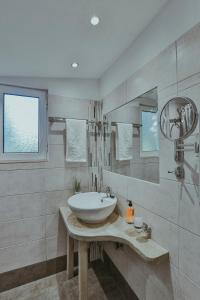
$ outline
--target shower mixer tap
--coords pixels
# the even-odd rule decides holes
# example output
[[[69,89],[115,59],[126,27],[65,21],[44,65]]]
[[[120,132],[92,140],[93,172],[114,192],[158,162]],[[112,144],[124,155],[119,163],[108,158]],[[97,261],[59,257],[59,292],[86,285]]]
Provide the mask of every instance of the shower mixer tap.
[[[168,171],[169,175],[170,174],[174,173],[176,177],[176,178],[180,180],[185,178],[185,172],[183,166],[181,165],[182,166],[177,166],[174,171]]]

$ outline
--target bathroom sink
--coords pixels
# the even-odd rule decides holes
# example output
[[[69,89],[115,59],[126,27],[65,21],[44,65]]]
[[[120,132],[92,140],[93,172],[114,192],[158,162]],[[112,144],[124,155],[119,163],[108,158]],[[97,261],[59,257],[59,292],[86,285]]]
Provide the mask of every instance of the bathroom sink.
[[[114,211],[117,201],[116,197],[112,198],[106,196],[106,194],[102,193],[93,192],[90,192],[86,193],[80,193],[73,196],[68,199],[68,204],[73,213],[77,216],[76,217],[83,221],[87,223],[98,223],[102,222]]]

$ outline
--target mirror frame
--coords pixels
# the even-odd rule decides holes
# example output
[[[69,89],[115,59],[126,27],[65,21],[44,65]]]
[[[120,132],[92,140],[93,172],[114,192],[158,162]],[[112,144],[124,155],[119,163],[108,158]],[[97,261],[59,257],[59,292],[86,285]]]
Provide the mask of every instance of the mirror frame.
[[[198,113],[196,105],[193,100],[187,97],[181,97],[176,96],[178,97],[174,97],[167,101],[167,102],[163,107],[160,114],[160,129],[164,137],[171,141],[175,141],[181,139],[183,140],[187,138],[193,133],[196,128],[198,121]],[[186,134],[181,137],[177,138],[178,139],[168,137],[163,130],[161,126],[161,120],[163,112],[168,104],[171,102],[171,101],[179,99],[185,100],[192,105],[194,112],[194,117],[191,128]]]

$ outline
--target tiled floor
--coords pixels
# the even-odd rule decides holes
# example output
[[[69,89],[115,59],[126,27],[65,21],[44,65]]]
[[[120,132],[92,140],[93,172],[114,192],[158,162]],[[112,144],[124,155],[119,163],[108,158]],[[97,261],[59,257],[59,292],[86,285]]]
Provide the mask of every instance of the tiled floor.
[[[29,300],[27,299],[36,300],[78,300],[78,275],[72,279],[67,281],[65,271],[57,274],[16,288],[2,293],[0,295],[0,300]],[[89,269],[89,287],[88,285],[89,299],[87,300],[126,300],[121,291],[117,286],[114,280],[110,274],[103,266],[101,263],[98,267],[92,268]]]

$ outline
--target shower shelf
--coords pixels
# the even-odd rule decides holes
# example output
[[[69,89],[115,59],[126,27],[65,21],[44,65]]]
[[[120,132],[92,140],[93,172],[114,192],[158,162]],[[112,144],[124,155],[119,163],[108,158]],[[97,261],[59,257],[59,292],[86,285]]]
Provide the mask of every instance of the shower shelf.
[[[141,238],[139,234],[135,233],[134,227],[126,223],[124,219],[115,213],[113,213],[103,224],[87,224],[78,220],[68,207],[60,207],[60,213],[68,232],[67,251],[67,257],[68,265],[67,269],[68,273],[68,279],[73,277],[74,266],[73,262],[74,250],[74,240],[79,240],[79,300],[87,299],[87,277],[88,243],[96,241],[108,241],[126,244],[143,259],[146,263],[158,263],[165,259],[169,259],[169,251],[159,245],[151,239],[145,240]]]

